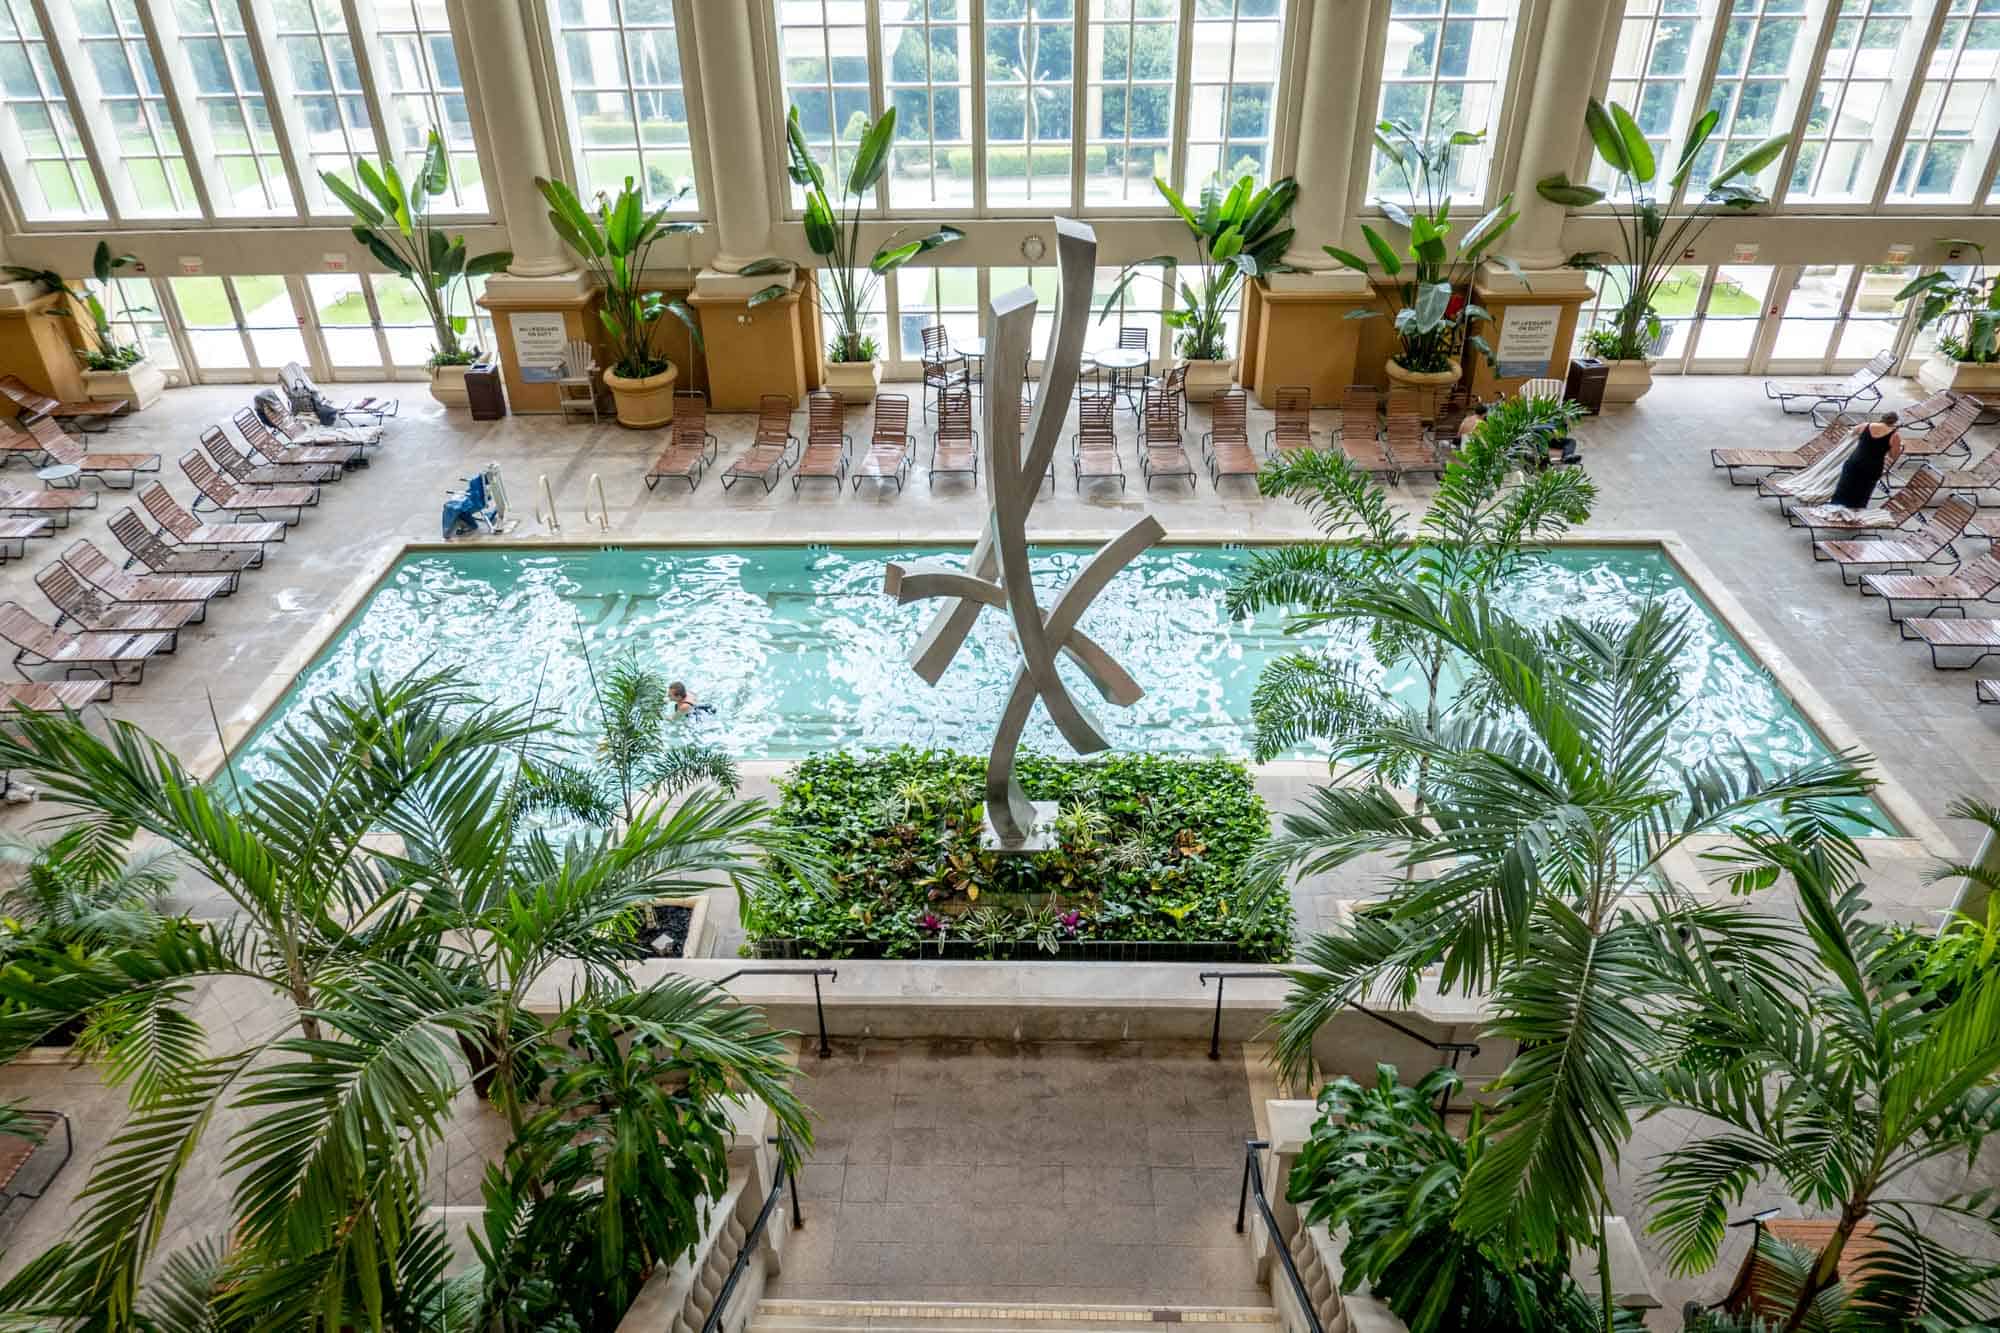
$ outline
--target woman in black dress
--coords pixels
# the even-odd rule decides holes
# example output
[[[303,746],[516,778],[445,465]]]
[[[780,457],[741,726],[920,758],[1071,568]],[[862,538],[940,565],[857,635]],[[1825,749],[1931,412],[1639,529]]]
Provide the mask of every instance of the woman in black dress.
[[[1878,419],[1859,427],[1854,445],[1842,469],[1829,503],[1852,510],[1861,510],[1867,508],[1883,473],[1897,461],[1901,452],[1900,434],[1896,431],[1899,417],[1894,411],[1882,413]]]

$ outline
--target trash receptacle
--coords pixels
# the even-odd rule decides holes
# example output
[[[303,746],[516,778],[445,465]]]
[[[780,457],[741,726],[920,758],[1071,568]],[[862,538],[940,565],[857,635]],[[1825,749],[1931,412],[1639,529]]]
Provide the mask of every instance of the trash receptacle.
[[[1565,383],[1565,397],[1579,404],[1590,414],[1597,414],[1601,411],[1609,375],[1609,363],[1601,358],[1587,357],[1572,360]]]
[[[483,363],[467,369],[465,379],[470,415],[475,420],[497,420],[508,415],[499,363]]]

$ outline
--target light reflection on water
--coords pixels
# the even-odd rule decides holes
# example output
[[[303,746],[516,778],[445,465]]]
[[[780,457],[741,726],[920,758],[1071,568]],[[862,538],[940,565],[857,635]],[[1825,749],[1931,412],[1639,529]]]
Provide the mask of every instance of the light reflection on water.
[[[411,556],[401,561],[342,635],[306,671],[265,729],[312,696],[350,691],[366,671],[396,675],[425,663],[460,666],[499,703],[539,703],[580,732],[593,729],[595,716],[582,642],[599,665],[628,650],[680,680],[716,712],[694,724],[706,739],[745,759],[786,759],[835,748],[912,744],[984,751],[1011,682],[1015,660],[1010,628],[999,612],[983,612],[966,646],[935,689],[916,677],[904,660],[934,608],[897,605],[881,592],[883,563],[941,549],[761,547],[544,553],[478,549]],[[1250,697],[1263,664],[1302,645],[1281,633],[1278,615],[1231,623],[1223,613],[1223,589],[1250,553],[1213,546],[1148,551],[1119,574],[1081,623],[1147,690],[1130,710],[1105,705],[1066,660],[1060,668],[1119,749],[1248,756]],[[1672,736],[1675,758],[1690,763],[1738,743],[1758,761],[1788,764],[1823,756],[1827,747],[1741,646],[1714,620],[1658,549],[1564,547],[1534,560],[1506,589],[1505,608],[1533,624],[1567,613],[1591,619],[1628,620],[1648,597],[1691,612],[1681,687],[1689,706]],[[1032,564],[1045,608],[1089,552],[1048,548]],[[1029,748],[1064,754],[1067,749],[1039,703],[1023,742]],[[1358,633],[1328,631],[1310,636],[1330,653],[1373,664]],[[260,733],[239,754],[240,770],[253,779],[265,773]],[[1405,676],[1389,686],[1414,700],[1419,682]]]

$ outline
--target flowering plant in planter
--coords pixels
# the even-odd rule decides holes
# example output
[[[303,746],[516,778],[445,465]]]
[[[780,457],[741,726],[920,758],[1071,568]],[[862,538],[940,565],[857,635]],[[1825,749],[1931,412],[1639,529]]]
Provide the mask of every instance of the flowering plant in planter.
[[[1921,297],[1917,314],[1918,328],[1940,325],[1936,343],[1938,354],[1960,364],[1992,364],[2000,361],[2000,282],[1986,272],[1983,246],[1972,240],[1950,239],[1939,242],[1946,247],[1970,248],[1978,258],[1967,277],[1961,282],[1942,270],[1920,276],[1902,287],[1894,297],[1898,303]]]

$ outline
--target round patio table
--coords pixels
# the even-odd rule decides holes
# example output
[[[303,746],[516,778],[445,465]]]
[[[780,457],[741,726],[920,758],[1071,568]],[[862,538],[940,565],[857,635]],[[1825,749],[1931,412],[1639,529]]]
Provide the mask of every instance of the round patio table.
[[[1128,408],[1138,417],[1140,408],[1134,389],[1135,384],[1143,384],[1145,368],[1150,364],[1150,354],[1146,349],[1113,347],[1086,353],[1083,360],[1111,373],[1113,394],[1124,393]]]
[[[36,476],[49,488],[73,489],[78,487],[82,469],[76,464],[55,464],[38,470]]]

